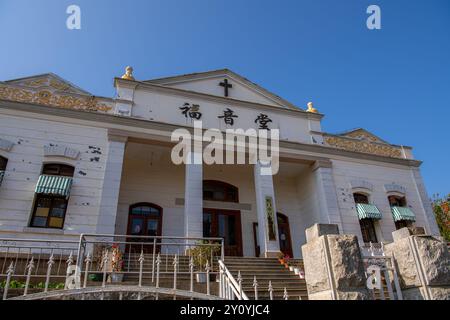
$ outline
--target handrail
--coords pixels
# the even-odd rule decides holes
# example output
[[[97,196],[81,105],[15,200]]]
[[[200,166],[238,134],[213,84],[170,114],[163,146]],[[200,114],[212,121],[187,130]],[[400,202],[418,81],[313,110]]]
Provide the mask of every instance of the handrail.
[[[237,281],[236,280],[225,265],[223,261],[219,260],[219,264],[221,273],[220,278],[220,293],[222,298],[224,298],[225,285],[226,285],[225,280],[228,280],[226,281],[232,284],[227,287],[232,290],[234,295],[239,299],[237,300],[249,300],[249,299],[245,292],[243,292],[242,287],[242,283]],[[230,296],[227,298],[231,298]]]

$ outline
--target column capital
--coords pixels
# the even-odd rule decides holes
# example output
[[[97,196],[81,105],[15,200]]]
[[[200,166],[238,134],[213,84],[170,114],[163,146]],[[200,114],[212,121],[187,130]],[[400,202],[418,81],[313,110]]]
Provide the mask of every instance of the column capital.
[[[313,172],[320,168],[332,168],[332,161],[330,160],[316,160],[311,166]]]
[[[116,132],[109,130],[108,133],[108,141],[121,142],[126,143],[128,140],[128,135],[117,132]]]

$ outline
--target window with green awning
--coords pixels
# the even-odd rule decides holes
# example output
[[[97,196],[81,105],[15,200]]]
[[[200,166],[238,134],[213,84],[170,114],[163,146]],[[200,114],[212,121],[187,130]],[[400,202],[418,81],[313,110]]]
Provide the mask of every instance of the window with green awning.
[[[366,204],[358,203],[356,204],[358,216],[360,220],[365,219],[382,219],[382,215],[378,208],[375,205],[371,204]]]
[[[415,221],[416,219],[415,215],[412,210],[408,207],[400,207],[394,206],[392,207],[391,208],[392,214],[395,222],[400,221]]]
[[[73,179],[72,177],[60,176],[45,175],[41,175],[36,186],[35,192],[38,194],[53,195],[60,196],[68,198],[69,197]]]

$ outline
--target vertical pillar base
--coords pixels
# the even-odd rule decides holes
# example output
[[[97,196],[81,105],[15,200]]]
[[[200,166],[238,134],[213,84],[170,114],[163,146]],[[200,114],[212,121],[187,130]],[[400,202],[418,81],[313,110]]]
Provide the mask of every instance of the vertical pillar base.
[[[404,300],[450,300],[450,281],[449,258],[447,243],[428,235],[417,235],[417,229],[403,228],[392,233],[394,242],[385,246],[385,252],[389,255],[394,255],[398,268],[398,274],[402,288],[402,292]]]
[[[302,248],[308,294],[310,300],[369,300],[370,296],[366,285],[366,281],[363,263],[357,238],[355,235],[339,235],[338,225],[315,224],[315,225],[306,230],[307,242]]]

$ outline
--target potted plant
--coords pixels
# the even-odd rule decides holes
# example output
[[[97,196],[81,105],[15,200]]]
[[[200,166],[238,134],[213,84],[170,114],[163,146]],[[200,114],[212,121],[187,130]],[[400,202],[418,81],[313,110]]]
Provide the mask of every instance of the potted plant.
[[[206,276],[206,263],[207,261],[211,267],[212,263],[211,258],[216,255],[220,252],[220,245],[212,244],[208,241],[204,240],[197,243],[195,247],[188,249],[188,255],[192,256],[194,267],[198,270],[196,273],[196,281],[199,283],[206,283],[207,279]]]
[[[289,268],[290,256],[286,254],[283,259],[285,268]]]
[[[278,260],[282,266],[283,265],[285,264],[284,258],[284,254],[280,252],[278,255]]]
[[[95,244],[94,247],[92,259],[92,266],[96,266],[96,271],[89,272],[88,279],[91,281],[98,282],[102,282],[103,280],[104,273],[103,272],[104,267],[103,264],[103,258],[107,251],[107,247],[105,245]]]
[[[123,263],[123,256],[118,245],[114,244],[112,247],[111,258],[111,282],[115,283],[124,281],[123,280],[124,274],[122,273]]]

